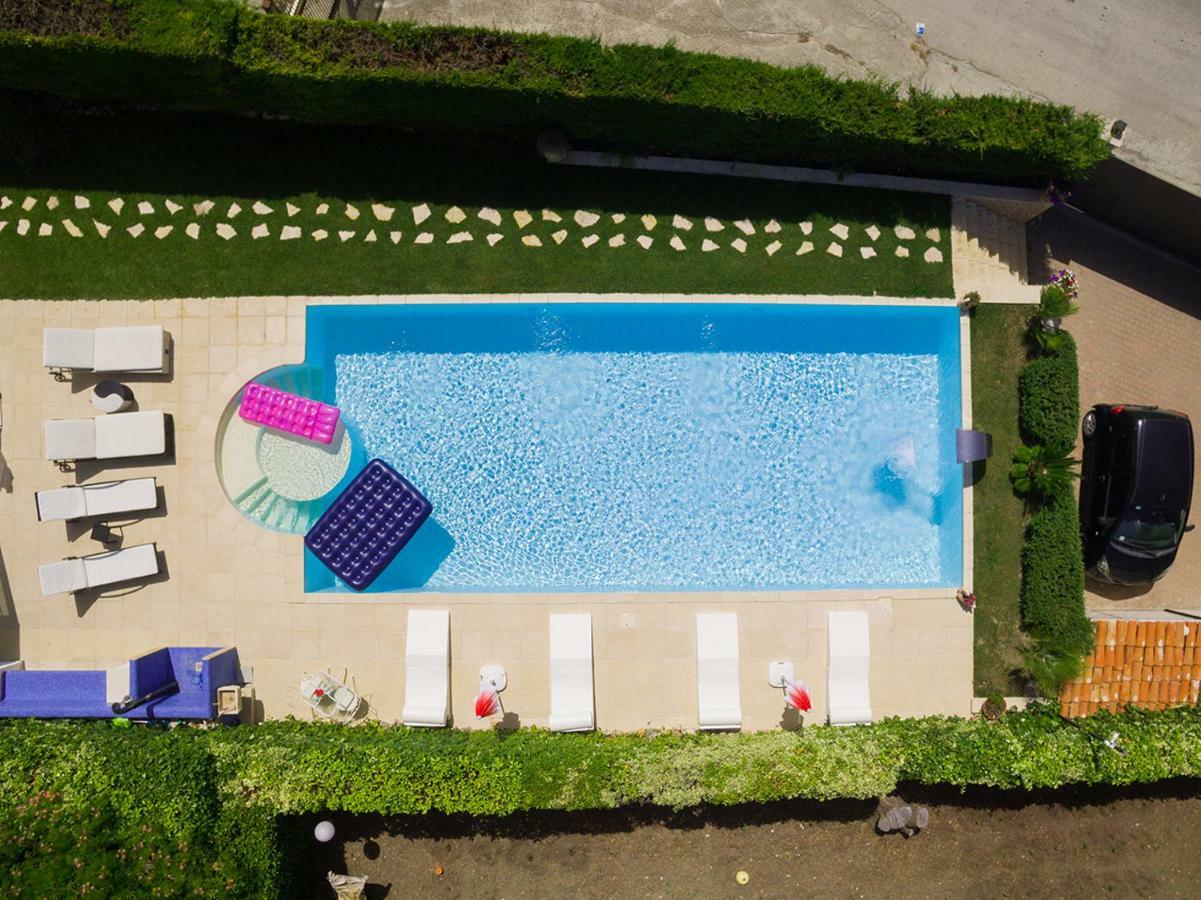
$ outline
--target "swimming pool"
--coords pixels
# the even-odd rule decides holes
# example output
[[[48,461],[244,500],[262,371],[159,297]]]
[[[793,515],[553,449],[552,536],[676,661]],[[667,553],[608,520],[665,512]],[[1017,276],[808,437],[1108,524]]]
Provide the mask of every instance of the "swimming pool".
[[[322,367],[323,400],[337,405],[363,458],[381,456],[414,483],[434,504],[433,516],[371,591],[634,591],[950,587],[962,583],[962,475],[954,455],[954,430],[961,420],[959,318],[955,307],[750,304],[547,303],[309,307],[306,364]],[[307,591],[343,589],[312,556],[305,559]]]

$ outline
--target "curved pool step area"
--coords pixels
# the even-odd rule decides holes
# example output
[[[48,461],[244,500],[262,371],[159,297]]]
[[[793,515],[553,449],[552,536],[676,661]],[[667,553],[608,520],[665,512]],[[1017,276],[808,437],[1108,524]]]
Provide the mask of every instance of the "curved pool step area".
[[[260,525],[276,532],[304,535],[326,506],[324,498],[343,479],[350,462],[351,440],[342,428],[330,447],[293,437],[243,420],[238,414],[240,391],[229,402],[218,430],[217,453],[219,479],[231,503],[245,516]],[[316,368],[298,365],[272,369],[253,379],[257,383],[315,400],[322,398],[322,372]]]

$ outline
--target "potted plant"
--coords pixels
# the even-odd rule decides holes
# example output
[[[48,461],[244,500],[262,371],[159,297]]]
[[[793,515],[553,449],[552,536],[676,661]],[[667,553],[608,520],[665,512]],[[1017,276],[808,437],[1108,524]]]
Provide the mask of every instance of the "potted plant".
[[[994,691],[985,698],[980,710],[981,716],[988,721],[997,721],[1009,710],[1000,692]]]
[[[961,310],[966,313],[970,314],[974,312],[981,302],[981,297],[978,291],[970,291],[964,295],[959,305]]]
[[[1052,283],[1043,287],[1040,297],[1037,314],[1042,330],[1054,334],[1060,330],[1063,318],[1078,311],[1078,305],[1071,294],[1064,287],[1057,283]]]

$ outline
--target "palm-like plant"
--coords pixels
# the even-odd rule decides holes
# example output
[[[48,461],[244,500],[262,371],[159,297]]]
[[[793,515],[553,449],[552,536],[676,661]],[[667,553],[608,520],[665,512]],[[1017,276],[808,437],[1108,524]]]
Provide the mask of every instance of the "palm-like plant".
[[[1037,316],[1043,321],[1057,319],[1073,314],[1078,311],[1078,305],[1064,288],[1057,284],[1048,284],[1041,289]]]
[[[1010,472],[1010,479],[1016,491],[1022,495],[1036,494],[1044,497],[1054,495],[1068,487],[1079,474],[1076,468],[1080,461],[1071,457],[1071,446],[1065,442],[1046,445],[1021,446],[1015,453]]]

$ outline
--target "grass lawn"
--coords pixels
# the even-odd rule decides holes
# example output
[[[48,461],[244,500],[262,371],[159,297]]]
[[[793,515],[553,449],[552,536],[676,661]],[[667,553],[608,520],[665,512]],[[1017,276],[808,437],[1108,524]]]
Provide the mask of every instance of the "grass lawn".
[[[951,296],[949,204],[945,197],[723,178],[549,166],[534,158],[531,148],[364,128],[322,127],[234,118],[153,114],[82,115],[47,113],[34,172],[20,179],[0,174],[0,193],[13,201],[0,212],[0,296],[28,298],[136,298],[188,296],[460,292],[621,291]],[[836,221],[850,227],[842,259],[826,253]],[[896,257],[895,224],[915,229],[908,258]],[[941,264],[923,261],[930,227],[940,228]],[[678,231],[688,250],[670,248],[675,213],[693,220],[691,231]],[[595,227],[582,227],[571,220],[577,208],[603,215]],[[373,220],[373,201],[397,208],[391,223]],[[813,251],[799,257],[803,221],[811,222]],[[482,206],[496,209],[504,219],[499,227],[476,217]],[[428,203],[431,217],[416,227],[411,207]],[[444,213],[457,204],[468,216],[460,225],[446,221]],[[214,226],[227,220],[238,233],[228,241],[217,236]],[[513,219],[516,210],[528,210],[535,219],[521,230]],[[206,216],[196,216],[192,204],[207,199],[216,205]],[[754,223],[755,233],[746,237],[732,223],[745,218]],[[285,225],[303,229],[300,239],[280,241]],[[474,240],[448,246],[450,235],[469,230]],[[706,232],[706,215],[723,221],[721,232]],[[99,238],[92,218],[112,227],[106,239]],[[559,213],[562,223],[541,220],[544,207]],[[261,199],[274,211],[257,216],[251,206]],[[119,215],[105,204],[116,196],[126,201]],[[197,241],[184,232],[191,221],[203,228]],[[253,240],[250,231],[261,222],[270,236]],[[82,238],[69,236],[64,217],[84,232]],[[700,252],[706,237],[721,245],[716,252]],[[658,219],[652,232],[639,219],[648,212]],[[542,247],[524,246],[521,238],[537,234]],[[882,232],[874,243],[864,232],[873,223]],[[431,244],[413,243],[422,230],[434,236]],[[76,194],[89,198],[90,208],[75,209]],[[641,234],[654,239],[648,250],[634,242]],[[345,213],[348,202],[362,213],[354,222]],[[172,216],[164,205],[168,199],[184,207]],[[146,229],[135,238],[125,230],[140,222]],[[771,218],[781,223],[779,233],[764,232]],[[494,247],[484,240],[492,232],[505,235]],[[172,225],[171,234],[156,240],[154,230]],[[141,201],[152,203],[154,213],[138,214]],[[608,240],[624,234],[625,246],[609,247]],[[735,238],[746,240],[744,254],[731,247]],[[27,196],[38,200],[29,212],[20,207]],[[325,241],[312,240],[315,228],[329,232]],[[24,237],[16,229],[22,217],[30,222]],[[860,256],[863,245],[876,250],[874,259]],[[301,210],[290,218],[284,210],[287,201]],[[588,249],[581,242],[590,233],[599,239]],[[777,239],[783,246],[771,256],[765,250]],[[226,218],[235,201],[242,212]],[[551,235],[566,229],[561,245]],[[42,224],[54,230],[39,238]]]
[[[1020,668],[1023,637],[1020,627],[1020,551],[1026,519],[1023,501],[1014,495],[1008,477],[1008,466],[1020,441],[1018,426],[1018,372],[1028,355],[1023,337],[1032,308],[1022,306],[982,305],[974,313],[971,330],[973,427],[993,434],[993,454],[974,490],[974,586],[976,595],[974,671],[975,691],[981,697],[995,690],[1011,696],[1022,692],[1022,683],[1014,674]]]

